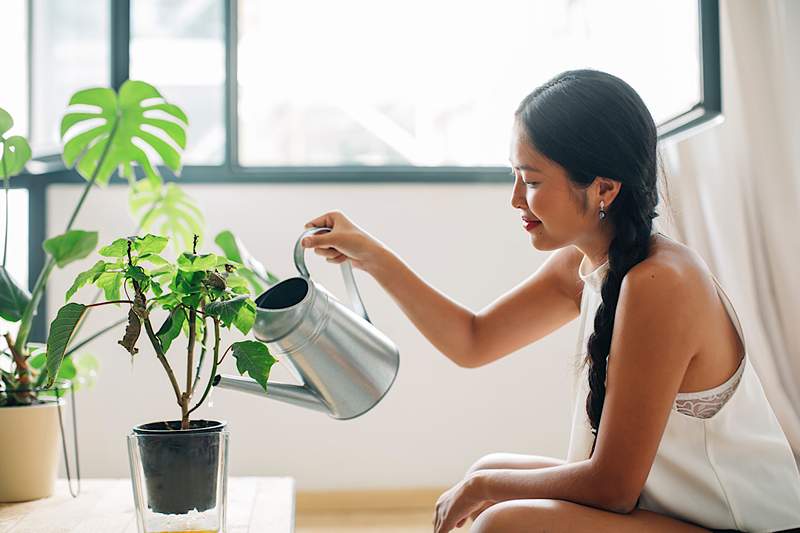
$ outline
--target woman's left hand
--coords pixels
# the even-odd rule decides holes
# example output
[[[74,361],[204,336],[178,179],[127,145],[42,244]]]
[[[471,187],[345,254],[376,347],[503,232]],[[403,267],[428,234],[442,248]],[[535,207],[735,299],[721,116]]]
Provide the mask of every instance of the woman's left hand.
[[[442,494],[438,499],[435,507],[434,520],[434,533],[447,533],[453,529],[462,526],[472,514],[485,508],[494,503],[486,498],[481,480],[476,474],[471,474]]]

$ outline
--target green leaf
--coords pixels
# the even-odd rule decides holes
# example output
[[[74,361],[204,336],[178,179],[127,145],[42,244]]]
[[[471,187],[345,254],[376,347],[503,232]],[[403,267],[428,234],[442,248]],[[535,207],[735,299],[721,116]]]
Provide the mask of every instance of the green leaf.
[[[140,254],[158,254],[162,252],[166,246],[168,242],[167,238],[150,234],[148,234],[144,237],[137,237],[134,243],[135,250]]]
[[[118,94],[107,88],[92,88],[76,92],[69,102],[70,106],[92,106],[96,108],[90,112],[74,110],[63,117],[61,124],[61,137],[64,142],[63,157],[67,167],[75,166],[84,178],[89,179],[96,174],[98,185],[107,184],[115,169],[120,168],[125,169],[125,177],[135,180],[132,170],[134,164],[140,166],[148,180],[158,184],[163,180],[157,169],[158,161],[151,160],[146,153],[134,141],[147,144],[172,171],[179,174],[188,121],[186,116],[177,106],[167,103],[156,88],[142,81],[128,80],[122,86]],[[70,137],[69,132],[86,129],[86,122],[99,120],[101,124]]]
[[[76,327],[83,316],[86,308],[84,305],[76,303],[68,303],[59,310],[54,320],[51,322],[47,342],[47,362],[46,369],[48,377],[47,387],[52,386],[57,376],[63,360],[65,351]]]
[[[187,318],[184,310],[182,307],[178,307],[173,309],[170,314],[156,334],[160,341],[162,346],[163,352],[166,353],[174,339],[180,335],[182,326],[186,319]]]
[[[252,256],[238,237],[228,230],[224,230],[215,237],[215,243],[222,249],[225,256],[234,261],[243,265],[247,270],[239,269],[239,273],[249,281],[253,289],[253,293],[260,294],[264,289],[264,285],[272,285],[280,281],[280,278],[276,276],[267,270],[264,265]]]
[[[177,263],[179,270],[186,272],[194,272],[212,270],[217,266],[218,258],[215,254],[207,254],[199,255],[188,253],[184,253],[178,258]]]
[[[161,256],[154,253],[145,253],[139,256],[139,260],[148,262],[156,266],[160,266],[169,265],[169,261]]]
[[[271,367],[277,361],[269,352],[267,346],[262,343],[255,341],[243,341],[232,344],[232,353],[237,362],[237,369],[243,376],[246,372],[256,381],[260,384],[265,391],[267,390],[267,384]]]
[[[65,301],[69,301],[77,291],[88,283],[94,283],[97,278],[105,271],[108,264],[104,261],[100,260],[89,269],[79,274],[75,279],[72,285],[65,294]]]
[[[205,309],[206,314],[219,317],[222,323],[225,327],[236,326],[243,334],[247,334],[252,327],[255,319],[256,309],[255,303],[246,295],[238,295],[230,299],[217,301],[209,303]]]
[[[256,306],[254,301],[248,298],[245,305],[241,308],[234,321],[234,326],[245,335],[249,333],[254,324],[256,315]]]
[[[68,358],[73,360],[76,370],[76,375],[73,381],[73,389],[78,390],[82,387],[93,387],[99,366],[97,359],[91,354],[85,353],[78,356],[73,355]]]
[[[46,351],[32,356],[28,359],[28,365],[32,368],[38,370],[42,369],[45,365],[47,360]]]
[[[99,288],[104,289],[104,295],[106,300],[119,300],[120,296],[121,288],[124,277],[122,272],[104,272],[95,280],[94,284]]]
[[[8,131],[12,128],[14,123],[12,117],[7,111],[0,107],[0,136],[4,135]]]
[[[5,267],[0,266],[0,317],[10,322],[16,322],[21,320],[25,309],[31,300],[31,295],[26,288],[22,287],[13,278]]]
[[[67,357],[63,359],[60,369],[59,367],[58,378],[72,381],[75,377],[77,373],[76,368],[73,361],[71,357]]]
[[[26,139],[20,136],[12,136],[3,140],[3,147],[0,153],[0,177],[12,177],[23,171],[26,164],[31,158],[31,149]],[[3,164],[5,164],[5,169],[7,176],[3,176]]]
[[[101,256],[117,258],[121,258],[127,255],[128,244],[129,240],[126,238],[119,238],[112,242],[111,244],[101,248],[98,252]]]
[[[171,182],[165,186],[142,180],[138,182],[130,189],[129,198],[129,205],[133,217],[138,220],[143,232],[156,228],[158,233],[169,236],[176,251],[192,249],[194,235],[200,236],[202,241],[204,216],[194,200],[183,192],[182,188]]]
[[[45,240],[42,247],[53,257],[59,267],[61,268],[74,261],[87,257],[97,246],[98,236],[97,232],[89,232],[81,230],[70,230],[64,234]]]

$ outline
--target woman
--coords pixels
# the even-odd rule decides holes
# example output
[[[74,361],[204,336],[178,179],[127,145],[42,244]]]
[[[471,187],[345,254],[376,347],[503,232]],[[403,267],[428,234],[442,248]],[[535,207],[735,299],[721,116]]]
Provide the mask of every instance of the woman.
[[[510,205],[518,210],[535,249],[555,251],[530,278],[475,315],[429,286],[387,247],[338,212],[327,213],[306,225],[331,227],[332,231],[306,238],[302,244],[336,264],[346,260],[373,276],[435,347],[461,367],[480,367],[538,340],[580,316],[586,327],[581,327],[578,389],[567,460],[512,454],[490,454],[471,466],[464,479],[439,497],[434,518],[435,532],[446,532],[473,519],[472,532],[567,531],[632,532],[732,530],[771,531],[800,527],[800,475],[788,444],[749,361],[738,317],[718,282],[696,252],[652,229],[657,207],[657,136],[655,122],[638,94],[622,79],[596,70],[577,70],[562,73],[527,95],[515,113],[510,158],[515,181]]]

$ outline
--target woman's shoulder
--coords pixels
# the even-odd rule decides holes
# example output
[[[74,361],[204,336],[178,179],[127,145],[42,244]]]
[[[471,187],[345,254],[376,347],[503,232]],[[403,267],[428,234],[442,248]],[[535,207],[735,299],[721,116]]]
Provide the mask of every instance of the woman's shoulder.
[[[715,294],[711,271],[701,256],[689,246],[658,233],[652,236],[651,247],[647,258],[632,267],[625,277],[637,280],[639,284],[645,283],[666,289],[680,287],[680,291],[675,293],[682,298],[682,308],[686,311],[692,311],[688,307],[697,306],[699,311],[702,306],[707,305]],[[675,304],[674,299],[670,304]]]

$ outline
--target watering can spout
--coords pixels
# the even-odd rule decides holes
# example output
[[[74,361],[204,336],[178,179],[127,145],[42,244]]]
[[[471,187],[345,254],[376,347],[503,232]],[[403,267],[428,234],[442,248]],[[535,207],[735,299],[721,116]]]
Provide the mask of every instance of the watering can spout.
[[[231,375],[216,375],[213,384],[218,388],[235,390],[245,392],[299,406],[322,412],[326,414],[331,414],[327,406],[311,391],[305,387],[297,385],[268,382],[266,393],[259,383],[250,378]]]

